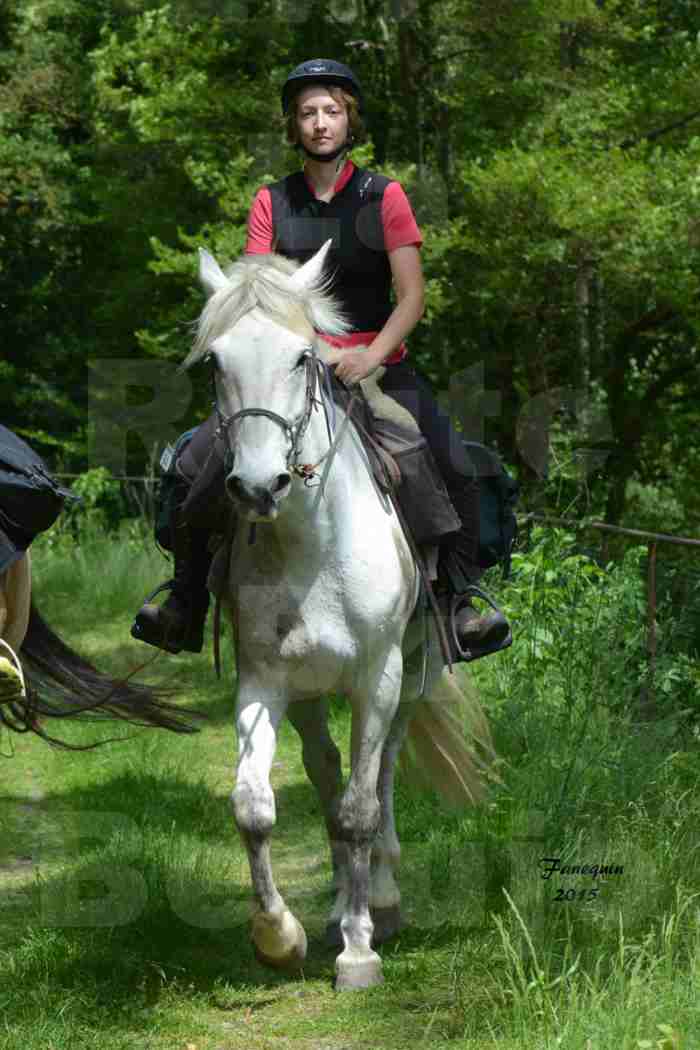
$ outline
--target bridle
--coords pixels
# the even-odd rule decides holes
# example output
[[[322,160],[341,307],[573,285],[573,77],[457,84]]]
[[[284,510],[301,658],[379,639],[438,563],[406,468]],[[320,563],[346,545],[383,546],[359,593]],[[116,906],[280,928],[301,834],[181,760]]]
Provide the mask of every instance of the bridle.
[[[314,346],[309,346],[304,355],[306,372],[305,408],[296,425],[269,409],[258,407],[245,408],[227,416],[223,414],[218,403],[214,373],[211,374],[214,394],[213,405],[217,415],[218,425],[214,436],[222,439],[224,443],[224,466],[227,476],[233,468],[235,454],[231,437],[231,426],[247,416],[260,416],[269,418],[283,429],[289,441],[286,464],[290,472],[304,479],[305,485],[309,486],[316,476],[316,470],[334,448],[340,436],[334,438],[335,420],[335,405],[331,392],[329,367],[319,357]],[[324,407],[329,443],[329,447],[322,457],[314,464],[299,462],[302,441],[310,422],[312,411]],[[321,390],[321,398],[317,397],[317,390]],[[325,387],[325,394],[321,386],[322,380]]]

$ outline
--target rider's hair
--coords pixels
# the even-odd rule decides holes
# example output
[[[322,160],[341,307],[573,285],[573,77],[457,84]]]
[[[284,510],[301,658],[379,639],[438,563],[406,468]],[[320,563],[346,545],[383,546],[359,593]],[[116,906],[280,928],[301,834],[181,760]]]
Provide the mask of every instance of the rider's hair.
[[[359,113],[357,99],[337,85],[322,85],[337,102],[344,104],[348,114],[348,127],[352,145],[359,145],[366,139],[365,127]],[[292,100],[285,118],[286,139],[290,144],[296,146],[299,142],[299,134],[297,124],[297,103],[300,92],[307,88],[310,84],[304,83]]]

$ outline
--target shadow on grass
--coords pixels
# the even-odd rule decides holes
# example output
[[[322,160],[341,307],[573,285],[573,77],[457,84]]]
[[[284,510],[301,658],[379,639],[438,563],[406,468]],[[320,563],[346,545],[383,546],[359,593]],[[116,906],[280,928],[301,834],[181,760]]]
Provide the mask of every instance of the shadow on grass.
[[[58,825],[63,817],[67,823],[71,816],[76,817],[80,828],[89,837],[90,820],[102,814],[124,818],[147,838],[157,833],[172,835],[182,833],[203,843],[228,843],[237,834],[226,796],[233,785],[233,772],[230,779],[230,787],[223,796],[215,794],[203,783],[193,783],[182,776],[171,773],[165,775],[138,770],[120,772],[98,783],[85,784],[73,789],[45,794],[39,802],[29,796],[14,794],[0,794],[0,811],[5,827],[14,814],[20,816],[29,810],[50,821],[54,813]],[[291,837],[304,839],[311,830],[321,826],[320,808],[312,786],[304,781],[278,787],[274,793],[280,817],[273,838],[279,841]],[[31,842],[31,831],[25,820],[24,837]]]
[[[160,775],[146,771],[125,771],[92,785],[49,793],[39,803],[17,794],[0,797],[0,812],[13,816],[16,851],[31,855],[37,843],[28,830],[38,814],[47,822],[38,829],[40,851],[48,864],[38,884],[28,874],[24,889],[32,911],[24,928],[13,937],[14,979],[10,982],[4,1012],[8,1024],[42,1017],[69,992],[81,989],[83,1007],[73,1006],[97,1028],[112,1026],[114,1011],[155,1006],[169,990],[181,987],[205,995],[210,1005],[223,1010],[233,994],[237,1007],[261,1006],[260,993],[294,984],[300,975],[272,972],[257,961],[249,936],[250,889],[246,863],[225,798],[214,795],[209,788],[173,774]],[[336,951],[325,947],[322,937],[330,905],[328,857],[318,858],[321,818],[313,788],[303,782],[279,787],[277,794],[281,823],[272,845],[281,889],[309,933],[309,954],[303,972],[304,979],[332,983]],[[137,873],[147,886],[147,900],[135,919],[119,924],[90,925],[78,911],[78,899],[94,899],[105,891],[96,885],[102,867],[119,866]],[[408,927],[381,952],[396,960],[424,950],[458,945],[468,931],[461,925],[444,923],[437,928]],[[79,885],[69,922],[61,922],[60,909],[72,884]],[[127,819],[127,829],[116,827],[114,838],[106,834],[102,817],[116,814]],[[231,863],[208,870],[205,861],[221,847],[230,851]],[[28,1004],[20,989],[43,984],[48,999]],[[188,894],[193,902],[193,921],[187,921]],[[173,904],[173,879],[181,898]],[[170,840],[175,847],[172,855],[162,846]],[[291,857],[297,868],[293,875],[287,869]],[[228,1000],[219,994],[223,983],[228,990]],[[60,832],[52,840],[47,827]],[[218,909],[223,921],[216,925]]]
[[[228,928],[212,930],[194,927],[173,914],[166,901],[153,904],[137,922],[120,927],[99,928],[42,928],[38,922],[27,937],[17,943],[13,965],[13,980],[4,984],[3,1021],[10,1026],[20,1020],[25,1025],[42,1019],[78,988],[81,992],[81,1005],[72,1006],[73,1023],[82,1019],[95,1029],[112,1027],[115,1011],[132,1011],[155,1006],[168,994],[176,997],[181,993],[187,1000],[204,995],[209,1006],[224,1011],[241,1008],[260,1008],[275,1001],[274,997],[260,999],[261,992],[285,989],[301,980],[333,984],[335,951],[327,952],[319,938],[310,938],[309,953],[303,972],[273,971],[258,962],[250,939],[248,919]],[[248,895],[248,887],[227,883],[213,888],[216,895]],[[22,989],[43,985],[46,996],[29,1004]]]
[[[274,988],[288,984],[291,975],[270,971],[257,962],[249,937],[251,894],[246,861],[226,800],[180,777],[125,772],[92,786],[48,794],[38,803],[16,794],[0,796],[3,826],[9,829],[10,854],[41,857],[43,873],[23,869],[21,924],[5,925],[3,948],[11,950],[13,977],[4,987],[3,1014],[8,1024],[29,1022],[28,1009],[37,1020],[61,1000],[62,993],[82,989],[85,1015],[91,1015],[90,1025],[110,1027],[114,1010],[154,1006],[166,990],[180,985],[199,993],[212,993],[223,982],[235,988]],[[331,982],[333,956],[325,952],[312,930],[323,927],[330,904],[329,894],[317,888],[330,874],[330,863],[314,865],[312,856],[297,856],[298,846],[293,850],[298,868],[293,878],[280,876],[280,887],[311,933],[312,951],[303,976]],[[280,787],[278,796],[288,836],[275,836],[281,861],[293,842],[317,842],[321,820],[313,790],[303,783]],[[115,924],[109,909],[113,898],[124,911],[119,888],[129,897],[129,880],[145,888],[144,905],[131,921]],[[48,997],[29,1005],[22,989],[42,984]],[[89,920],[95,901],[100,924]],[[117,815],[113,835],[109,835],[109,821]]]
[[[113,1023],[109,1016],[115,1011],[156,1006],[169,989],[204,995],[210,1006],[223,1011],[242,1008],[260,1009],[276,1001],[263,993],[283,990],[301,979],[333,985],[336,950],[327,948],[320,936],[309,936],[309,953],[302,972],[274,971],[257,961],[246,921],[227,929],[213,930],[193,927],[172,914],[166,902],[150,908],[148,914],[130,925],[98,929],[73,928],[33,929],[31,951],[25,950],[14,972],[26,988],[49,980],[48,1000],[60,1001],[63,993],[82,988],[85,1014],[90,1016],[90,1025],[98,1024],[101,1013],[105,1029]],[[468,932],[462,927],[446,924],[440,929],[407,928],[396,940],[379,949],[388,964],[396,965],[405,957],[407,963],[420,952],[461,947]],[[11,1025],[18,1015],[27,1023],[27,1002],[20,996],[9,995],[4,1006],[4,1019]],[[45,1016],[48,1001],[35,1002],[36,1019]],[[228,886],[219,887],[222,893],[241,888]],[[299,917],[306,923],[309,917],[299,912]]]

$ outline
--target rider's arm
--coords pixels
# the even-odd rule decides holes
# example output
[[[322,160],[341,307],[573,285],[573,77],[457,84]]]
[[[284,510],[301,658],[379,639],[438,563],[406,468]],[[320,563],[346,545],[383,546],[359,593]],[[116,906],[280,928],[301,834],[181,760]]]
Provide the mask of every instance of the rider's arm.
[[[416,243],[399,247],[388,253],[397,301],[395,308],[382,329],[371,343],[370,351],[379,366],[403,341],[413,330],[423,315],[424,309],[424,283],[419,252]]]
[[[419,249],[422,243],[422,237],[406,195],[399,182],[391,182],[384,192],[382,204],[382,221],[385,246],[390,263],[397,304],[381,331],[372,342],[371,350],[376,361],[379,365],[402,345],[403,341],[415,327],[424,313],[424,284]]]

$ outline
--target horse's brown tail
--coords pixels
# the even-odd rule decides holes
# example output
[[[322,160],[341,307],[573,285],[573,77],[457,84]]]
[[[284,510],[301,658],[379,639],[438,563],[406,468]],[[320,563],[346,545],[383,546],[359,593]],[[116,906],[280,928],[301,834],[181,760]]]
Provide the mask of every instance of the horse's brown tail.
[[[429,697],[415,703],[415,712],[409,726],[406,746],[402,753],[402,763],[409,779],[434,789],[451,806],[460,807],[477,804],[484,799],[489,781],[499,780],[493,766],[495,756],[487,721],[473,687],[466,683],[462,686],[445,668]]]
[[[85,750],[97,745],[73,745],[49,735],[42,724],[43,718],[121,719],[135,726],[164,728],[174,732],[185,733],[198,731],[185,717],[202,717],[195,712],[178,707],[167,699],[173,691],[152,688],[129,680],[135,672],[124,679],[116,679],[99,671],[64,642],[45,621],[32,600],[27,632],[19,654],[23,665],[27,686],[27,697],[0,706],[0,723],[17,732],[33,732],[54,744],[76,750]]]

